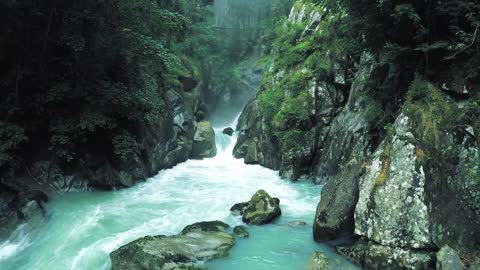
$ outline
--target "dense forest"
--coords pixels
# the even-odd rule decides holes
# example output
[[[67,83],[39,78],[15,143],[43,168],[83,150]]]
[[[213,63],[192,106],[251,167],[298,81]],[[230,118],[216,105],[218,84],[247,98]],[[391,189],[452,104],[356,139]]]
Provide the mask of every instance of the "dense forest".
[[[213,179],[243,176],[223,152],[250,165],[258,165],[277,171],[284,182],[311,182],[322,187],[312,214],[313,240],[323,243],[354,264],[365,269],[480,269],[480,3],[476,0],[409,1],[399,0],[89,0],[58,1],[7,0],[0,4],[0,237],[8,236],[20,224],[34,219],[32,211],[49,217],[48,199],[70,192],[98,192],[129,188],[168,169],[175,175],[192,168],[207,172],[205,185],[214,185]],[[197,269],[196,262],[227,256],[233,242],[210,257],[182,253],[173,259],[162,253],[150,256],[139,251],[140,246],[170,242],[160,236],[131,242],[110,254],[113,269],[166,269],[171,262],[181,269]],[[231,212],[243,215],[243,222],[250,225],[268,223],[281,214],[279,204],[282,200],[259,190],[250,201],[232,206]],[[167,239],[183,241],[192,233],[201,233],[209,241],[209,233],[228,234],[227,223],[198,224],[185,227],[180,234]],[[339,266],[318,251],[310,261],[309,269],[333,269]],[[184,169],[172,168],[190,160],[203,161]],[[267,221],[256,219],[268,214]],[[227,139],[233,149],[224,145]],[[303,222],[293,221],[294,227]]]

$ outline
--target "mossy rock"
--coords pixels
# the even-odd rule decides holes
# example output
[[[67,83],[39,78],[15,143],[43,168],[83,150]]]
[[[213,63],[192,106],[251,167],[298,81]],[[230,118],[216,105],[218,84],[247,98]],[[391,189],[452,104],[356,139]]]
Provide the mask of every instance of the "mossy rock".
[[[249,234],[245,226],[236,226],[233,231],[235,235],[239,236],[240,237],[245,238],[249,237]]]
[[[215,133],[213,128],[210,122],[206,121],[202,121],[197,123],[196,122],[194,139],[193,146],[191,156],[192,159],[197,159],[210,158],[214,157],[217,153],[215,138]]]
[[[271,197],[265,190],[258,190],[252,197],[248,204],[248,207],[244,211],[242,220],[248,224],[258,225],[270,223],[272,221],[277,217],[281,215],[281,210],[279,206],[279,200]]]
[[[189,233],[196,232],[223,232],[226,230],[225,229],[229,228],[229,225],[223,222],[219,221],[212,221],[208,222],[200,222],[192,224],[187,226],[182,230],[180,234],[185,235]]]
[[[200,222],[185,227],[180,234],[173,236],[147,236],[136,240],[121,247],[110,254],[112,262],[112,270],[145,269],[201,269],[194,264],[198,261],[204,261],[228,256],[230,248],[234,245],[234,236],[224,230],[230,226],[222,222],[218,221],[212,221],[210,222]]]

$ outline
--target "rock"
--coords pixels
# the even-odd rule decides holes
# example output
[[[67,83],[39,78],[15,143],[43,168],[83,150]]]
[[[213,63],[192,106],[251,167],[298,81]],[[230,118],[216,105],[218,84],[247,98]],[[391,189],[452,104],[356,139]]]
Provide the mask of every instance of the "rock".
[[[180,233],[180,234],[184,235],[195,232],[222,232],[226,230],[229,226],[229,225],[223,222],[219,221],[212,221],[208,222],[200,222],[189,225],[184,228]]]
[[[204,111],[200,110],[196,112],[195,113],[195,120],[198,122],[205,120],[206,114]]]
[[[223,134],[225,134],[229,136],[232,136],[234,132],[233,128],[229,127],[227,129],[226,127],[223,131]]]
[[[199,85],[199,81],[195,79],[190,77],[180,76],[179,76],[178,80],[182,83],[184,91],[190,92],[192,90]]]
[[[235,235],[239,236],[240,237],[245,238],[249,236],[249,235],[248,231],[247,231],[245,226],[236,226],[233,231]]]
[[[246,106],[239,118],[237,129],[239,132],[238,139],[233,151],[234,158],[244,158],[244,162],[247,164],[259,164],[270,169],[277,170],[281,168],[281,163],[278,146],[273,142],[269,132],[270,127],[266,120],[262,117],[258,102],[256,99],[252,99]]]
[[[208,121],[203,121],[196,123],[196,129],[194,138],[192,151],[190,157],[193,159],[197,159],[210,158],[215,156],[217,152],[215,140],[215,134],[213,129],[211,125]]]
[[[464,266],[457,252],[449,246],[447,245],[446,245],[441,248],[439,252],[437,252],[437,258],[436,269],[439,270],[463,270]]]
[[[244,211],[242,220],[248,224],[259,225],[268,223],[272,221],[277,217],[281,215],[281,210],[279,206],[278,201],[271,197],[267,192],[263,190],[259,190],[253,195],[251,199],[248,203],[248,207]]]
[[[404,249],[397,247],[384,246],[373,242],[360,239],[350,246],[337,246],[336,251],[340,254],[347,257],[355,263],[367,269],[378,269],[401,270],[421,270],[432,269],[431,265],[434,265],[435,255],[433,252],[409,249]]]
[[[330,265],[327,257],[321,252],[314,252],[308,261],[307,270],[328,270],[333,269]]]
[[[36,201],[32,200],[28,202],[19,210],[18,215],[20,219],[25,221],[30,225],[33,227],[37,227],[41,225],[43,223],[45,214],[43,207]]]
[[[290,227],[302,227],[307,225],[307,223],[303,221],[291,221],[293,222],[289,222],[288,225]]]
[[[242,215],[244,214],[244,210],[249,206],[249,204],[248,202],[244,202],[242,203],[238,203],[232,206],[230,210],[231,211],[233,215],[238,216],[238,215]]]
[[[414,139],[410,129],[408,117],[402,114],[397,119],[394,125],[395,131],[391,139],[387,138],[376,151],[372,161],[368,166],[364,175],[360,180],[359,189],[359,197],[355,212],[355,233],[383,245],[395,246],[404,248],[421,249],[433,248],[430,219],[425,194],[425,175],[423,167],[417,161],[416,148],[410,141]]]
[[[353,235],[354,229],[354,214],[355,208],[358,198],[358,181],[364,171],[361,162],[354,160],[342,169],[341,171],[334,179],[327,182],[322,189],[319,203],[316,211],[313,229],[313,233],[315,241],[327,241],[335,239],[342,236],[348,236]]]
[[[180,234],[173,236],[147,236],[136,240],[121,247],[110,254],[112,262],[112,270],[137,269],[156,269],[160,270],[175,269],[198,269],[195,264],[200,260],[202,261],[225,257],[227,256],[230,249],[234,244],[234,240],[233,236],[225,231],[228,225],[219,221],[213,221],[211,222],[202,222],[190,225],[184,228]]]

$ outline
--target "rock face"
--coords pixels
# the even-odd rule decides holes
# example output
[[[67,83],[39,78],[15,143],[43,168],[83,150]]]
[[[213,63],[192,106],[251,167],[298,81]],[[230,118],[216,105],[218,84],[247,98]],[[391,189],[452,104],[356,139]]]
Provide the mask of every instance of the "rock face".
[[[408,117],[401,115],[394,124],[396,132],[392,139],[383,143],[375,153],[373,160],[360,180],[360,193],[355,212],[355,233],[368,238],[382,245],[416,249],[428,249],[433,247],[432,237],[430,229],[431,225],[425,194],[425,175],[423,166],[418,166],[415,148],[410,142],[413,138],[413,134],[408,129]],[[388,166],[388,172],[385,171]]]
[[[236,204],[230,209],[234,214],[238,214],[243,215],[242,219],[245,223],[255,225],[260,225],[269,223],[277,217],[281,215],[281,210],[279,206],[280,201],[276,198],[272,198],[267,192],[263,190],[259,190],[254,194],[249,202]]]
[[[148,236],[141,238],[121,247],[110,254],[113,270],[138,269],[201,269],[194,266],[199,261],[210,260],[227,256],[230,249],[234,244],[234,240],[233,236],[224,230],[230,226],[217,220],[212,222],[203,222],[190,225],[184,228],[180,234],[173,236]]]
[[[234,150],[233,154],[235,158],[244,158],[245,164],[258,164],[276,170],[280,169],[279,151],[278,146],[271,139],[268,132],[269,128],[268,124],[265,119],[262,118],[257,101],[254,99],[249,102],[239,118],[237,129],[240,132]]]
[[[215,140],[215,133],[210,123],[206,121],[202,121],[196,124],[195,129],[195,134],[193,144],[192,152],[190,157],[193,159],[197,159],[210,158],[215,156],[217,152]]]

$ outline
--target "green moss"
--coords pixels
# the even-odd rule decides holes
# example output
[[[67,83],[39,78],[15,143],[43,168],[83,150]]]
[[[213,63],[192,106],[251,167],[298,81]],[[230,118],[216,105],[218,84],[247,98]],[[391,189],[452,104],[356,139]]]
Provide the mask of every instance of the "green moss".
[[[294,129],[290,129],[283,131],[277,131],[275,132],[280,142],[280,146],[282,154],[283,153],[293,153],[298,152],[302,150],[302,146],[298,143],[301,142],[305,141],[305,133],[302,131],[298,129],[292,128]]]
[[[304,91],[297,96],[292,98],[287,98],[282,104],[280,109],[276,115],[274,116],[273,121],[277,123],[282,123],[287,121],[288,119],[299,120],[307,119],[311,114],[313,107],[314,101],[312,96],[306,91]]]
[[[430,83],[420,79],[416,79],[411,84],[407,93],[406,102],[404,106],[404,110],[407,116],[413,121],[412,126],[414,134],[421,144],[429,150],[442,148],[442,143],[448,141],[443,138],[448,132],[456,129],[460,123],[458,120],[462,118],[462,113],[452,101],[442,92]]]
[[[284,99],[284,95],[283,91],[279,90],[271,89],[267,89],[262,92],[261,92],[257,98],[262,114],[266,119],[272,119],[275,114],[278,110],[278,109],[281,105]]]

